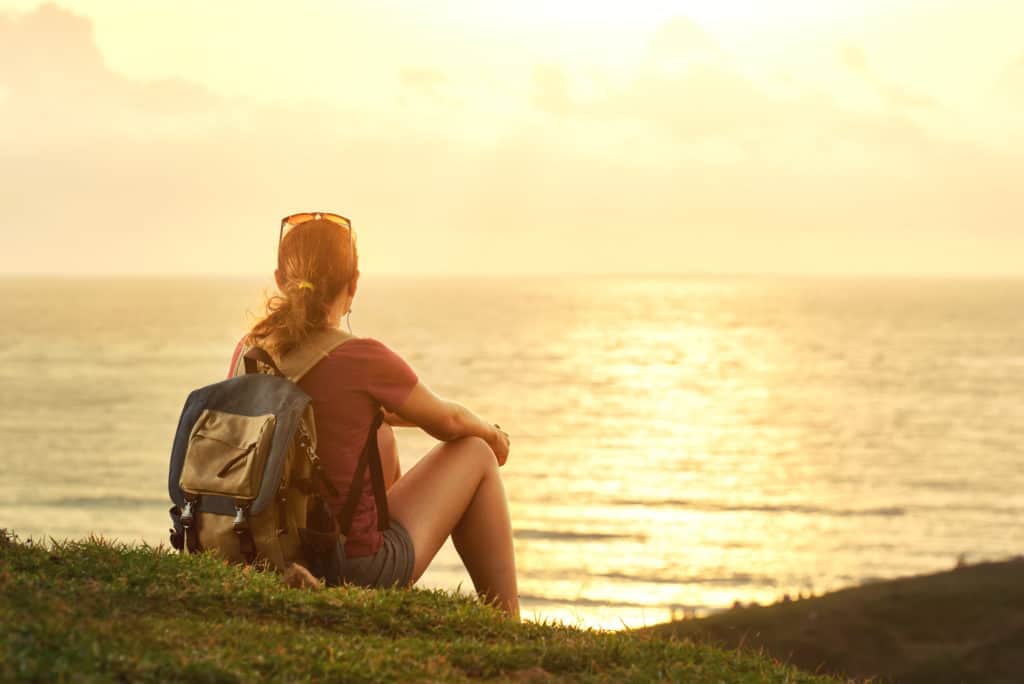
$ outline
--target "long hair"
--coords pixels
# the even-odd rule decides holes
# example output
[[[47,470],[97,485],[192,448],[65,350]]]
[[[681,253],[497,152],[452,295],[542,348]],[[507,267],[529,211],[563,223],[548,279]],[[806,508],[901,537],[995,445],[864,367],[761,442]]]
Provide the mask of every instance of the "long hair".
[[[259,345],[277,359],[286,354],[314,332],[327,327],[327,319],[331,306],[342,291],[355,280],[358,273],[358,254],[355,248],[354,235],[350,239],[349,229],[327,220],[313,220],[297,225],[285,234],[279,248],[277,277],[280,291],[268,297],[266,303],[266,316],[252,327],[248,336],[248,343]]]

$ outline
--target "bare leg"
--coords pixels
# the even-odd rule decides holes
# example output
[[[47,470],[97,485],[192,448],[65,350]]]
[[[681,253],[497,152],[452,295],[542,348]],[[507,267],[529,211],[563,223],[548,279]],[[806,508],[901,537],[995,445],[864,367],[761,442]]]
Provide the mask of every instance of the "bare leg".
[[[413,581],[419,579],[450,533],[480,597],[517,617],[519,613],[517,582],[510,519],[504,490],[494,453],[483,440],[471,436],[437,445],[387,492],[391,516],[409,532],[415,549]]]
[[[401,466],[399,460],[397,443],[392,426],[384,422],[379,429],[377,435],[379,451],[381,458],[386,487],[388,490],[401,476]]]

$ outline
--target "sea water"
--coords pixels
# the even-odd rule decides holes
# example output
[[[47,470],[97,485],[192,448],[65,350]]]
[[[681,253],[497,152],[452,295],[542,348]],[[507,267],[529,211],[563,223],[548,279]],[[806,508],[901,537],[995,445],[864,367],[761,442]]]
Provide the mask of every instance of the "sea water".
[[[1024,553],[1024,281],[681,277],[535,277],[480,279],[363,278],[351,321],[356,334],[379,338],[406,358],[429,387],[509,430],[513,450],[503,473],[513,518],[524,616],[612,628],[642,625],[785,595],[825,591],[878,579],[949,569],[957,562],[1002,558]],[[224,378],[233,346],[259,312],[268,283],[260,280],[0,278],[0,526],[35,539],[103,536],[132,542],[165,543],[167,523],[167,462],[177,417],[189,390]],[[420,582],[429,587],[472,589],[456,553],[448,544]],[[434,441],[416,429],[397,430],[403,468],[410,469]]]

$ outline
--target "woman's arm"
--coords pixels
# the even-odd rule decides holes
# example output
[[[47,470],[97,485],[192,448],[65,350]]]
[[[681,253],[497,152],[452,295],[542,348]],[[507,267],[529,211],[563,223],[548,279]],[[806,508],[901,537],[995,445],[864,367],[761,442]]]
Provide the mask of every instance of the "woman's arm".
[[[394,427],[420,427],[412,422],[403,418],[396,413],[389,411],[382,407],[381,410],[384,417],[384,422]]]
[[[503,465],[507,458],[509,446],[507,433],[492,425],[485,422],[470,410],[458,403],[442,399],[420,382],[414,387],[409,396],[394,414],[407,425],[419,427],[435,438],[445,442],[468,436],[476,436],[487,442],[494,451],[499,463]]]

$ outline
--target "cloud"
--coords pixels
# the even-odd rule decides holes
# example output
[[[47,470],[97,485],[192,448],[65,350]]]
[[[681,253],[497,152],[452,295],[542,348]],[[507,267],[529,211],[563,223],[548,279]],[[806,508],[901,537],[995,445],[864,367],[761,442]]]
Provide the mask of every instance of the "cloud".
[[[62,102],[75,102],[78,107],[105,109],[118,108],[179,114],[184,111],[208,109],[217,99],[203,88],[180,80],[169,79],[140,83],[120,77],[108,68],[95,42],[91,23],[87,18],[62,9],[52,4],[45,4],[26,14],[0,15],[0,81],[11,97],[45,106],[58,106]]]
[[[775,271],[905,269],[982,271],[1009,262],[1022,246],[1013,232],[1024,202],[1014,185],[1020,150],[991,150],[934,136],[896,109],[870,116],[845,110],[825,94],[808,90],[789,98],[771,93],[693,36],[668,40],[651,54],[679,48],[693,56],[678,71],[650,58],[622,81],[579,84],[577,73],[556,62],[529,66],[522,101],[535,109],[493,120],[494,139],[473,140],[459,134],[458,123],[428,129],[415,126],[425,109],[381,101],[373,112],[310,104],[277,107],[222,97],[187,81],[140,82],[115,73],[104,62],[87,19],[49,5],[31,13],[0,17],[0,118],[0,188],[5,226],[0,271],[250,273],[271,269],[277,217],[294,210],[331,207],[354,217],[369,272]],[[444,91],[431,105],[440,122],[458,120],[461,93],[457,74],[415,68],[398,73],[400,82],[411,93]],[[921,262],[922,254],[939,241],[952,247]],[[664,35],[687,35],[683,23]]]
[[[569,97],[574,84],[565,71],[551,64],[534,70],[534,105],[544,111],[574,117],[578,121],[609,121],[645,125],[653,136],[669,135],[669,141],[682,145],[729,144],[738,150],[740,160],[747,164],[754,158],[777,157],[803,159],[807,153],[820,154],[822,150],[853,144],[869,152],[884,149],[887,157],[906,153],[912,156],[930,144],[925,131],[901,114],[870,115],[846,111],[825,93],[807,90],[789,98],[774,94],[734,68],[723,55],[691,63],[678,72],[666,72],[656,63],[643,63],[622,86],[609,87],[586,99]],[[853,64],[866,64],[861,53],[852,49],[847,56]]]
[[[721,55],[721,51],[718,46],[704,30],[697,24],[685,17],[675,17],[661,24],[653,34],[649,42],[648,49],[653,58],[662,59],[675,57]]]
[[[743,75],[717,64],[701,64],[690,67],[681,74],[670,76],[653,73],[641,73],[622,91],[590,104],[589,109],[592,115],[647,119],[681,139],[689,140],[714,136],[729,136],[743,133],[771,122],[781,122],[783,114],[778,102],[766,96]]]
[[[395,141],[359,137],[366,118],[335,109],[310,107],[274,107],[218,97],[201,86],[180,80],[136,81],[110,71],[97,47],[90,20],[51,4],[28,13],[0,16],[0,86],[7,94],[0,102],[0,184],[6,224],[20,227],[5,236],[5,249],[0,256],[0,273],[27,268],[53,272],[118,272],[159,271],[254,272],[267,251],[252,230],[295,207],[326,206],[354,197],[378,198],[388,208],[390,199],[371,186],[369,169],[386,177],[388,192],[422,192],[379,168],[382,159],[406,168],[410,160],[396,158]],[[444,147],[408,141],[408,150],[441,157]]]
[[[889,102],[898,107],[909,109],[941,110],[943,108],[940,102],[936,99],[928,95],[919,92],[907,87],[889,84],[890,85],[880,85],[879,88]]]
[[[846,43],[841,47],[840,54],[841,60],[846,67],[852,71],[862,74],[868,73],[867,57],[862,49],[854,44]]]
[[[1020,58],[1006,67],[1000,79],[1000,84],[1013,101],[1024,102],[1024,53]]]
[[[80,88],[88,89],[98,86],[103,87],[115,80],[107,70],[93,39],[92,26],[88,19],[61,9],[51,4],[44,4],[28,14],[0,15],[0,77],[12,91],[24,95],[44,94],[55,87],[70,88],[73,94],[78,94]]]
[[[569,79],[564,70],[556,64],[535,65],[532,76],[533,92],[531,98],[532,104],[538,109],[548,113],[560,115],[569,113],[573,109],[573,104],[569,89]]]
[[[589,97],[573,97],[573,80],[563,68],[555,63],[534,67],[532,102],[537,109],[545,112],[598,120],[646,123],[683,140],[693,140],[711,137],[727,137],[746,130],[755,112],[759,121],[776,120],[781,114],[774,100],[766,97],[744,76],[730,67],[727,59],[710,38],[693,22],[681,17],[665,22],[652,35],[644,56],[629,79],[622,85],[590,84]]]
[[[441,88],[448,82],[447,75],[436,69],[416,67],[402,69],[399,74],[400,83],[404,88],[435,96]]]
[[[871,67],[866,54],[860,47],[846,42],[840,49],[840,59],[847,68],[869,85],[883,102],[898,109],[915,110],[933,110],[937,111],[943,108],[940,102],[934,98],[907,86],[892,83],[878,76]]]
[[[1012,189],[1013,168],[1020,163],[1020,150],[991,150],[974,143],[943,139],[906,116],[905,109],[940,107],[928,96],[876,80],[864,51],[849,44],[842,51],[843,63],[874,83],[882,97],[893,106],[889,111],[866,113],[847,110],[825,93],[808,90],[791,98],[772,94],[733,68],[723,54],[691,65],[679,73],[667,74],[647,63],[623,86],[586,100],[566,98],[572,87],[564,72],[545,70],[547,94],[541,102],[567,116],[571,126],[594,119],[646,124],[663,169],[668,166],[680,189],[663,210],[682,221],[696,216],[721,228],[772,224],[781,232],[801,234],[811,230],[824,234],[882,234],[895,229],[914,236],[966,234],[1008,237],[1014,230],[1011,216],[1024,209],[1024,198]],[[664,185],[659,178],[645,178],[644,187]],[[663,187],[664,197],[672,195],[670,187]],[[671,145],[659,133],[670,133]]]

